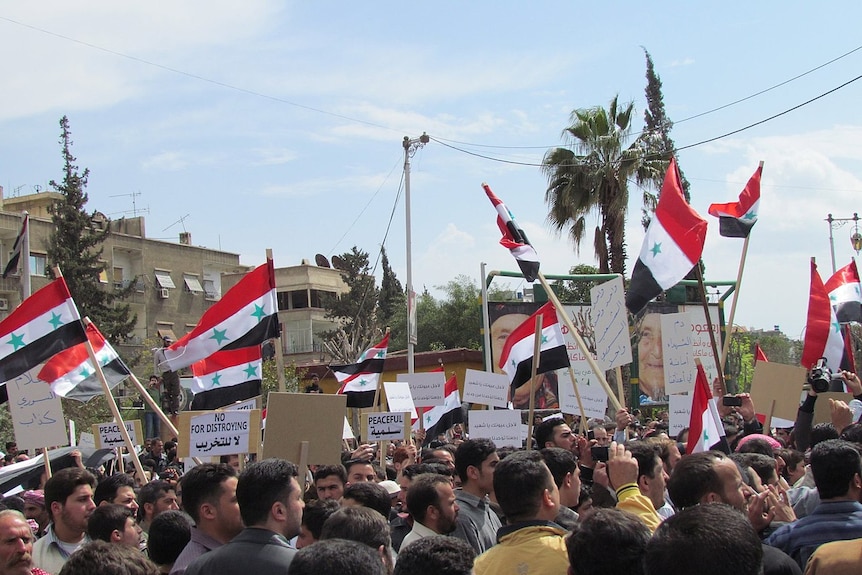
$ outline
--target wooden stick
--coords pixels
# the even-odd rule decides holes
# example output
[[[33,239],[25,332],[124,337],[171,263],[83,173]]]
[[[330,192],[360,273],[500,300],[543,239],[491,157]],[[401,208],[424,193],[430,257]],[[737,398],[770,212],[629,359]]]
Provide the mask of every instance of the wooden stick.
[[[528,432],[526,440],[526,447],[528,451],[532,449],[533,424],[535,405],[535,391],[533,388],[533,383],[536,379],[542,340],[542,329],[543,318],[541,314],[536,315],[535,327],[534,350],[532,361],[531,377],[528,383],[530,389],[530,393],[528,417]]]
[[[278,388],[279,392],[286,392],[286,380],[285,375],[283,351],[280,333],[278,337],[274,338],[275,356],[277,368],[278,382]],[[265,252],[267,262],[273,259],[273,251],[271,248],[267,248]],[[272,312],[277,313],[277,309]]]
[[[615,411],[619,410],[623,408],[616,396],[610,387],[603,372],[596,362],[583,339],[566,312],[558,298],[549,285],[543,274],[539,271],[538,278],[545,289],[550,300],[563,320],[594,373],[611,401]]]
[[[119,473],[125,473],[124,460],[122,451],[122,447],[116,447],[117,467]]]
[[[50,461],[48,454],[48,449],[46,446],[43,450],[43,461],[46,475],[46,479],[50,479],[52,477],[52,473]]]
[[[626,395],[624,389],[624,384],[622,378],[621,366],[617,366],[615,369],[615,374],[617,382],[617,389],[619,396],[620,402],[624,408],[627,404],[626,399]]]
[[[742,279],[749,243],[749,236],[745,236],[740,263],[739,265],[734,295],[728,320],[726,323],[727,328],[726,333],[726,337],[723,345],[720,364],[722,372],[726,365],[727,356],[729,352],[730,341],[733,333],[733,325]]]
[[[304,492],[307,486],[306,484],[307,476],[308,461],[309,441],[301,441],[300,444],[299,460],[298,465],[299,472],[302,476],[302,491]]]
[[[587,419],[584,407],[583,406],[581,396],[580,396],[573,369],[570,365],[568,370],[572,384],[574,389],[576,400],[579,406],[580,414],[581,426],[582,430],[586,430],[586,419]]]
[[[727,392],[724,376],[720,363],[720,357],[718,351],[714,330],[709,311],[704,281],[700,263],[698,262],[695,267],[697,271],[697,276],[701,294],[702,303],[704,311],[717,370],[720,387],[724,396]]]

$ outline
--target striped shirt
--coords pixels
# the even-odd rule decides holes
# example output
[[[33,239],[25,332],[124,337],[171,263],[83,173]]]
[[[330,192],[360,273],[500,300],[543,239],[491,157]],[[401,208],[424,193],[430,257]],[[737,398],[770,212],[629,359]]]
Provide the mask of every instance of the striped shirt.
[[[811,554],[822,544],[833,541],[853,539],[862,537],[862,504],[854,501],[822,501],[811,514],[792,523],[782,526],[766,539],[765,543],[783,551],[797,562],[803,570]]]

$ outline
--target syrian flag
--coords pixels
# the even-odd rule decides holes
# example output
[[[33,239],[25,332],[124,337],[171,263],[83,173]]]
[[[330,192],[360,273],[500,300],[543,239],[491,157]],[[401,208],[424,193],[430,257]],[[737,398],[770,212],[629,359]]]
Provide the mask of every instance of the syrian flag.
[[[26,299],[4,320],[0,324],[0,385],[4,386],[0,391],[0,402],[4,402],[8,399],[5,384],[43,363],[64,350],[82,343],[86,340],[86,334],[77,309],[72,299],[64,278],[60,277],[45,286]]]
[[[738,201],[724,204],[711,204],[708,209],[708,213],[719,218],[719,232],[721,236],[738,238],[747,237],[757,220],[760,198],[760,187],[763,164],[762,163],[751,177],[740,195]]]
[[[9,274],[17,271],[19,262],[24,245],[25,239],[28,232],[29,214],[25,213],[23,218],[21,230],[14,242],[12,253],[8,262],[3,271],[2,276],[5,280]]]
[[[279,335],[273,260],[269,258],[266,263],[251,271],[222,297],[218,302],[205,312],[194,329],[164,350],[164,361],[159,365],[163,370],[176,371],[208,357],[220,350],[230,350],[259,345]]]
[[[843,267],[830,277],[825,284],[825,288],[832,306],[835,311],[837,321],[842,323],[855,322],[862,322],[862,288],[855,260],[851,260],[851,263]]]
[[[330,368],[341,385],[337,393],[347,395],[347,407],[360,408],[372,407],[380,375],[383,371],[384,363],[388,347],[389,332],[384,337],[379,343],[363,352],[355,364],[339,365],[331,365]]]
[[[825,287],[817,270],[816,264],[812,260],[811,265],[810,296],[801,365],[807,369],[812,368],[822,356],[826,359],[826,364],[833,372],[841,368],[845,349],[845,345],[841,328],[838,322]]]
[[[758,361],[769,362],[769,361],[765,353],[759,344],[760,343],[755,343],[755,363]]]
[[[37,375],[38,379],[49,383],[53,392],[60,396],[82,402],[87,402],[104,392],[102,386],[85,344],[80,344],[63,351],[51,358],[42,368]],[[108,383],[111,390],[127,378],[131,372],[94,324],[90,322],[86,327],[86,334]]]
[[[194,363],[191,367],[194,378],[191,387],[195,395],[191,405],[191,410],[211,410],[226,406],[236,402],[246,400],[261,394],[262,368],[262,358],[260,345],[220,351],[203,360]]]
[[[444,405],[417,408],[423,420],[423,425],[426,432],[425,444],[435,439],[438,435],[447,431],[456,423],[463,423],[459,390],[456,376],[454,375],[445,382],[444,390],[445,396]],[[419,420],[413,423],[413,430],[419,430]]]
[[[537,316],[542,315],[542,327],[539,364],[536,373],[540,374],[570,366],[568,354],[556,312],[551,302],[548,302],[510,333],[503,347],[499,367],[509,376],[511,392],[531,379],[532,375],[532,366],[534,349],[536,321]]]
[[[730,450],[727,442],[723,425],[703,367],[698,361],[697,364],[697,372],[691,412],[688,441],[686,448],[686,454],[694,453],[712,450],[719,450],[729,455]]]
[[[483,183],[482,186],[498,213],[497,223],[503,235],[500,244],[507,248],[515,258],[524,276],[528,282],[534,282],[539,272],[539,262],[537,254],[521,228],[517,225],[512,214],[505,205],[492,191],[487,183]]]
[[[698,262],[702,254],[706,235],[707,223],[684,199],[676,162],[672,157],[666,174],[655,213],[648,228],[640,254],[634,268],[626,299],[626,305],[630,312],[635,314],[642,310],[648,302],[683,279]]]

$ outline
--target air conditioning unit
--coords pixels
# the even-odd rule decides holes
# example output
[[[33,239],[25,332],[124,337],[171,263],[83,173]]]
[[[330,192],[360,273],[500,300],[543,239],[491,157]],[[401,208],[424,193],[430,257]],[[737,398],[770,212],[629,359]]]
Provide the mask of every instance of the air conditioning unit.
[[[7,311],[9,308],[9,302],[7,298],[0,298],[0,311]]]
[[[159,293],[159,297],[162,299],[168,299],[170,295],[170,291],[169,288],[160,288]]]

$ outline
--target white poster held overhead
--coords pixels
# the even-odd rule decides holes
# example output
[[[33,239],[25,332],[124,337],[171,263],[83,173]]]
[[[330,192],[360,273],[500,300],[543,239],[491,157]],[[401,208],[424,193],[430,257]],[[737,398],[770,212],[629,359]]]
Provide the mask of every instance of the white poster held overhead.
[[[402,440],[407,438],[409,431],[409,426],[406,417],[408,412],[374,412],[362,414],[365,432],[366,441]]]
[[[661,315],[662,349],[664,364],[665,391],[667,395],[686,393],[693,393],[696,370],[693,356],[692,331],[690,315],[685,311],[684,313],[666,314]]]
[[[345,415],[344,420],[342,435],[342,439],[347,440],[351,440],[356,438],[354,434],[351,426],[346,416]]]
[[[589,418],[604,418],[607,408],[607,395],[586,360],[573,362],[572,367],[575,375],[585,414]],[[576,396],[566,369],[560,371],[559,385],[560,397],[560,408],[563,413],[573,415],[581,415]]]
[[[628,322],[628,315],[624,300],[624,289],[621,277],[617,277],[612,280],[593,287],[590,291],[592,306],[592,317],[595,339],[597,362],[606,371],[632,362],[632,353]]]
[[[479,410],[470,412],[469,429],[471,439],[485,438],[493,441],[497,447],[510,446],[518,448],[522,447],[525,434],[522,430],[521,415],[520,410]]]
[[[431,372],[407,374],[397,374],[397,381],[402,382],[408,382],[413,402],[415,407],[432,407],[445,404],[445,385],[446,381],[444,372],[438,371],[436,372]]]
[[[674,437],[680,433],[685,428],[690,427],[691,410],[693,398],[693,394],[684,395],[676,394],[672,394],[669,397],[668,411],[669,409],[669,436]]]
[[[503,408],[507,407],[510,382],[507,375],[475,370],[467,369],[465,373],[463,402],[471,403]]]
[[[51,389],[49,384],[36,378],[31,373],[27,372],[6,383],[9,407],[16,439],[19,449],[33,450],[41,447],[64,446],[69,444],[60,398]]]
[[[120,446],[124,446],[124,441],[118,423],[112,422],[93,424],[92,428],[94,437],[96,441],[97,448],[114,448]],[[130,420],[124,422],[133,445],[141,445],[140,439],[143,435],[140,420]]]
[[[257,452],[257,448],[250,445],[249,437],[251,414],[260,412],[254,410],[230,411],[213,412],[193,417],[190,422],[189,449],[190,457],[205,457]]]
[[[389,411],[394,412],[410,412],[412,421],[418,418],[408,382],[384,382],[383,384]]]

